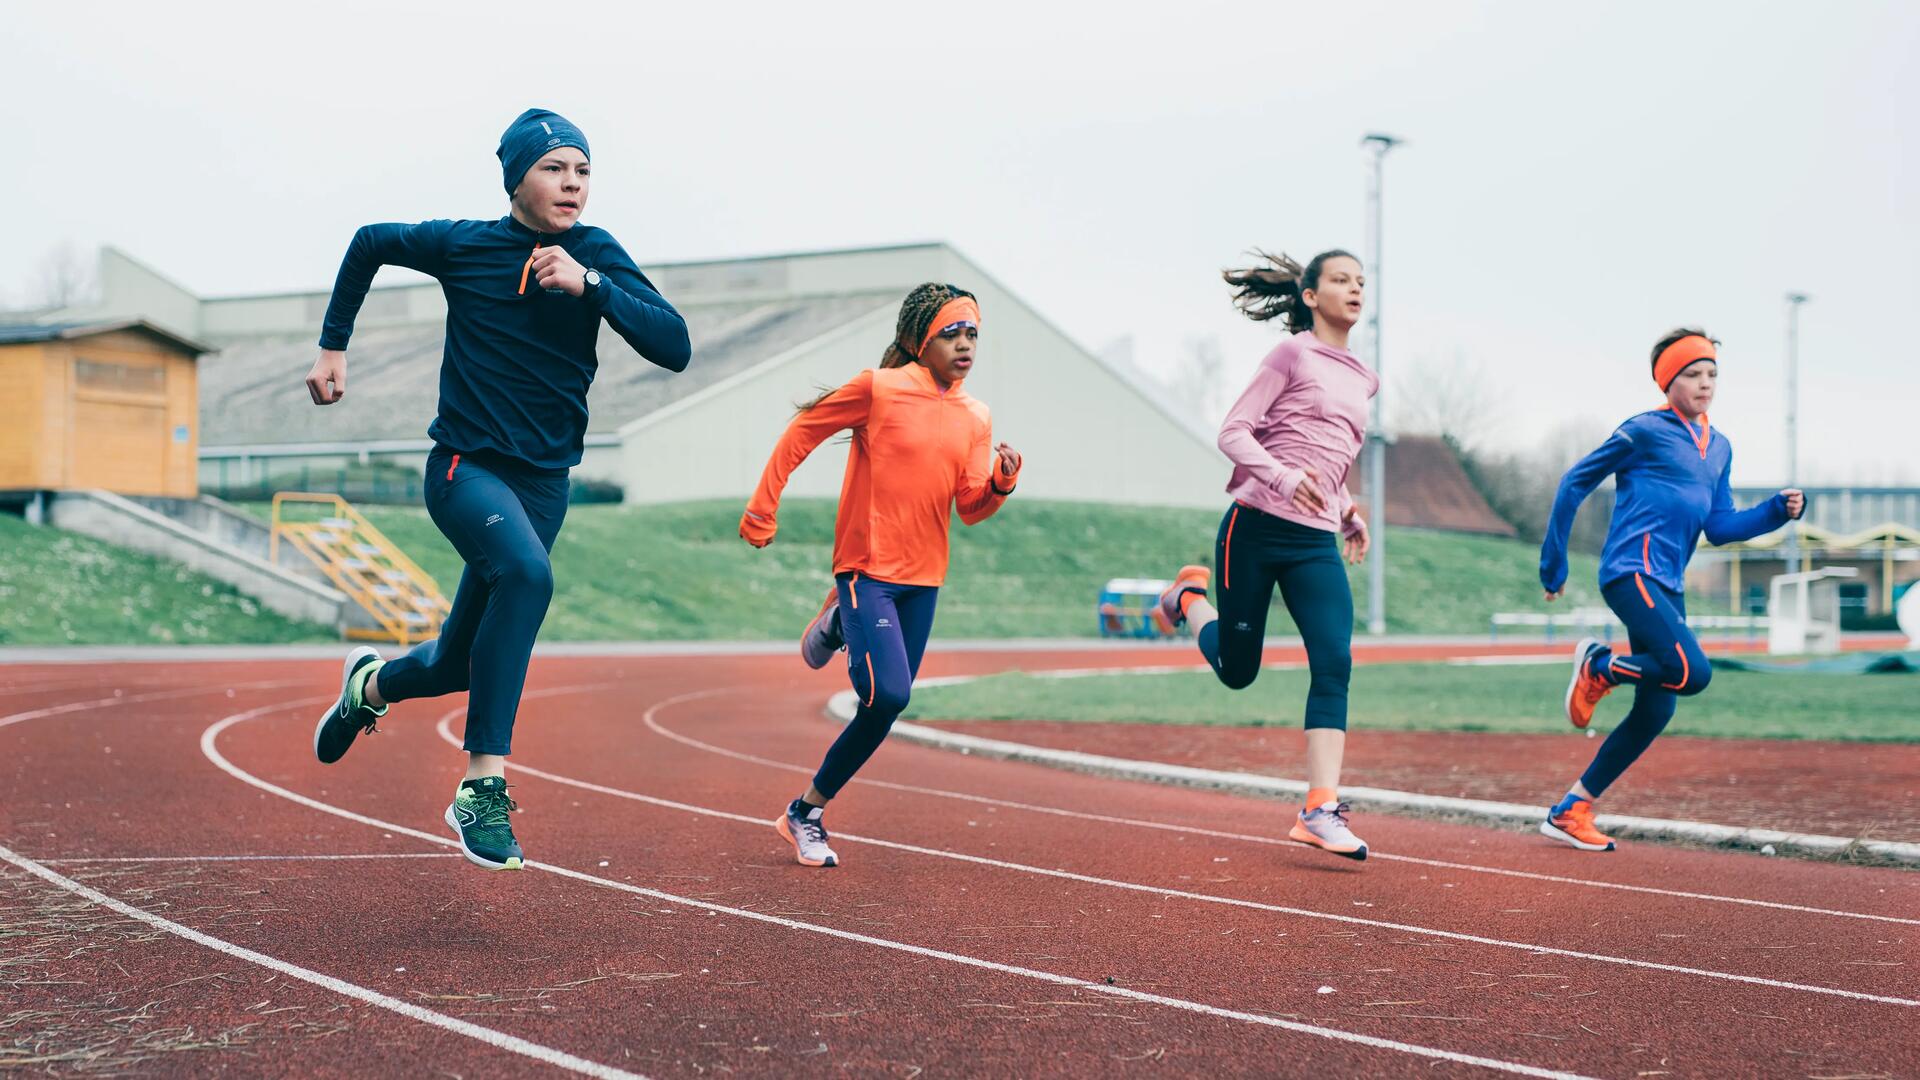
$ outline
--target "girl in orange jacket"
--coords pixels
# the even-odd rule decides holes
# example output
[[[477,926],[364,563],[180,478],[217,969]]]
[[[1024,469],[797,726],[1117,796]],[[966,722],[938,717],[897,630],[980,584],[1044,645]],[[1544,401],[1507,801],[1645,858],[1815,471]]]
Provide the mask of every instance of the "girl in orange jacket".
[[[873,754],[906,704],[926,645],[947,563],[949,518],[955,508],[968,526],[989,518],[1015,490],[1022,457],[1006,443],[992,444],[989,410],[961,387],[975,362],[980,316],[975,296],[950,284],[925,283],[908,293],[881,364],[802,407],[778,441],[740,523],[740,535],[755,547],[764,547],[776,537],[778,500],[793,470],[823,441],[842,430],[851,430],[851,445],[836,515],[833,569],[836,584],[802,638],[802,655],[811,667],[820,668],[844,645],[858,703],[853,719],[831,746],[809,789],[774,823],[804,866],[837,866],[823,823],[823,807]]]

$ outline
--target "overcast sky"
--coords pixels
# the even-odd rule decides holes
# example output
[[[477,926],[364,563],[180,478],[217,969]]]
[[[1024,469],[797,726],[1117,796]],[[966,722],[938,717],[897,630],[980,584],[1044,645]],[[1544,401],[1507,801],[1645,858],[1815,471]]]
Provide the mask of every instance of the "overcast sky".
[[[1521,447],[1570,422],[1605,427],[1660,400],[1647,375],[1649,346],[1671,325],[1701,323],[1724,341],[1717,425],[1734,439],[1736,483],[1785,480],[1784,292],[1802,290],[1802,480],[1920,483],[1920,365],[1908,316],[1920,295],[1919,5],[1903,3],[1429,3],[938,4],[373,4],[12,5],[0,49],[1,199],[17,207],[0,292],[17,303],[34,292],[36,259],[61,245],[116,245],[203,295],[325,287],[354,228],[369,221],[501,215],[506,201],[493,151],[505,122],[530,104],[558,109],[588,133],[596,168],[587,221],[610,229],[642,263],[928,240],[948,240],[1091,349],[1130,337],[1137,364],[1172,373],[1193,338],[1216,338],[1236,391],[1276,336],[1233,313],[1217,273],[1254,245],[1296,253],[1366,245],[1364,132],[1385,131],[1408,140],[1387,159],[1383,332],[1389,398],[1458,369],[1478,370],[1494,403],[1493,443]],[[991,312],[982,362],[1021,362],[991,351]]]

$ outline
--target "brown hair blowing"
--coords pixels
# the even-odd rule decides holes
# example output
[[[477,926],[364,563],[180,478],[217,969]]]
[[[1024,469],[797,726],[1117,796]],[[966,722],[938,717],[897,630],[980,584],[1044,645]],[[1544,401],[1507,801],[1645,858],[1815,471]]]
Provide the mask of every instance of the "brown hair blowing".
[[[1361,260],[1344,249],[1331,249],[1315,255],[1304,267],[1284,253],[1277,256],[1256,248],[1252,253],[1260,262],[1253,267],[1223,270],[1222,277],[1234,289],[1233,300],[1241,312],[1254,321],[1280,320],[1289,332],[1309,330],[1313,327],[1313,311],[1303,301],[1303,291],[1318,289],[1323,266],[1328,260],[1343,257]]]

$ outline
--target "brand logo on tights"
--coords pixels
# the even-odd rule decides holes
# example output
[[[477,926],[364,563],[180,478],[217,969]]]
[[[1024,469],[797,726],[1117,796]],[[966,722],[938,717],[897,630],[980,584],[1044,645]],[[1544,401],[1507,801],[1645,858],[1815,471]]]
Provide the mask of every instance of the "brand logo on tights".
[[[877,618],[875,625],[877,629],[891,628],[891,621],[884,617]]]
[[[488,517],[483,524],[486,526],[490,526],[503,520],[502,516],[498,514],[493,514]]]

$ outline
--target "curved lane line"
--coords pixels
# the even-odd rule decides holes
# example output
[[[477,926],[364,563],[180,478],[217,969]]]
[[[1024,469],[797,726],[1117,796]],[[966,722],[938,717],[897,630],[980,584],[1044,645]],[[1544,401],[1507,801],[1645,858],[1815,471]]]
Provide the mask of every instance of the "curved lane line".
[[[443,1015],[369,989],[208,935],[115,899],[0,845],[0,859],[64,890],[117,913],[221,953],[415,1020],[578,1074],[608,1080],[647,1080],[646,1076],[580,1058],[566,1052]],[[216,694],[238,689],[299,685],[296,681],[274,682],[122,696],[31,711],[0,718],[0,726],[46,716],[77,712],[87,708],[204,694]],[[268,709],[289,709],[334,700],[328,696],[272,706]]]
[[[574,1056],[559,1050],[437,1013],[349,982],[219,939],[120,901],[0,846],[0,860],[18,867],[66,891],[125,916],[220,953],[394,1013],[573,1073],[609,1080],[645,1080],[644,1076]]]
[[[1917,1000],[1581,951],[1287,906],[1111,879],[847,833],[834,832],[836,838],[901,851],[1103,887],[1272,913],[1296,916],[1522,951],[1535,955],[1551,955],[1637,968],[1906,1007],[1920,1007]],[[687,804],[568,777],[509,761],[507,767],[539,778],[593,792],[683,812],[763,827],[768,823],[761,818]],[[712,689],[672,696],[648,708],[648,717],[665,708],[727,691]],[[462,710],[456,709],[443,716],[437,726],[443,739],[458,745],[450,730],[450,719]]]
[[[1371,851],[1368,858],[1556,883],[1821,915],[1920,926],[1920,919],[1829,909],[1748,898],[1600,881]],[[1279,838],[1077,811],[1000,799],[968,793],[855,777],[850,783],[1108,824],[1113,824],[1292,848],[1299,845]],[[649,729],[669,739],[697,749],[738,760],[777,769],[811,775],[815,769],[723,748],[667,729],[649,712],[642,719]],[[714,694],[732,691],[714,690]]]
[[[1548,1080],[1594,1080],[1581,1075],[1412,1044],[1171,997],[988,960],[682,896],[601,877],[554,864],[526,862],[525,867],[617,891],[754,922],[798,930],[969,967],[1213,1017],[1306,1034],[1331,1040]],[[455,840],[336,807],[270,783],[236,766],[218,751],[218,736],[231,726],[271,712],[307,704],[296,702],[231,715],[206,728],[199,743],[203,754],[217,767],[242,782],[308,808],[447,847],[457,847]],[[449,722],[457,710],[443,718],[439,726],[443,737],[450,737]],[[571,688],[548,689],[541,694],[565,693]],[[766,823],[751,819],[764,829]]]

